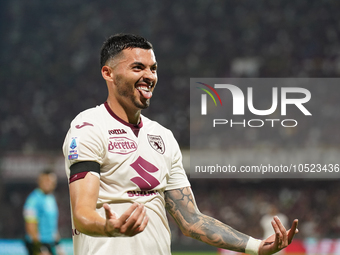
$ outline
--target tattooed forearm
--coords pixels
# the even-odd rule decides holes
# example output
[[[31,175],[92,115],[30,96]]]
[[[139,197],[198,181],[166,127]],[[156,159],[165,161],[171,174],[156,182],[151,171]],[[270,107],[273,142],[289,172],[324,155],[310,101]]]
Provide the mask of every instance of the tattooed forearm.
[[[183,188],[181,189],[173,190],[165,192],[166,208],[167,210],[175,220],[177,224],[185,235],[188,235],[189,231],[190,224],[195,223],[195,218],[191,215],[195,215],[195,209],[197,209],[194,199],[191,193],[191,189]],[[181,207],[185,207],[187,210],[181,210]]]
[[[167,210],[175,220],[185,235],[190,236],[196,239],[217,247],[242,252],[244,252],[249,236],[246,235],[239,232],[217,220],[205,215],[201,214],[197,208],[195,201],[190,188],[188,187],[165,192],[166,208]]]
[[[195,238],[199,233],[201,237],[197,239],[211,245],[226,249],[234,250],[235,251],[244,252],[249,237],[239,232],[227,225],[226,225],[219,221],[208,216],[201,214],[197,223],[191,228],[190,235]]]

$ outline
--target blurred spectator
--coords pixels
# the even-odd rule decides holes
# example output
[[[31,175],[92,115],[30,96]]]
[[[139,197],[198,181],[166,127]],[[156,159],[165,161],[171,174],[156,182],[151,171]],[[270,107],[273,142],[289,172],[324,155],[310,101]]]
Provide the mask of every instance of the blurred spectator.
[[[28,197],[25,203],[23,212],[25,221],[25,228],[26,232],[25,241],[29,255],[62,255],[64,254],[61,248],[58,244],[60,240],[58,229],[58,207],[53,192],[57,184],[57,178],[55,174],[48,170],[46,170],[39,174],[38,181],[38,186]]]

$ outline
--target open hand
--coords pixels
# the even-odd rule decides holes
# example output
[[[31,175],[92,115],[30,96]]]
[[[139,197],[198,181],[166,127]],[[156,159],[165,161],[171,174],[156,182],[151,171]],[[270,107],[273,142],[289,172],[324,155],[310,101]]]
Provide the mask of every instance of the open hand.
[[[148,223],[148,218],[146,215],[146,210],[144,205],[138,203],[134,203],[119,217],[115,212],[111,210],[110,206],[108,204],[104,204],[103,206],[105,210],[106,218],[105,230],[106,234],[110,237],[119,236],[133,236],[143,231]]]
[[[291,228],[287,231],[277,216],[275,216],[272,222],[271,222],[275,232],[273,235],[262,241],[261,245],[260,245],[258,254],[261,255],[267,255],[275,253],[284,248],[288,246],[291,242],[295,234],[298,233],[297,224],[298,226],[298,220],[296,219],[294,220]]]

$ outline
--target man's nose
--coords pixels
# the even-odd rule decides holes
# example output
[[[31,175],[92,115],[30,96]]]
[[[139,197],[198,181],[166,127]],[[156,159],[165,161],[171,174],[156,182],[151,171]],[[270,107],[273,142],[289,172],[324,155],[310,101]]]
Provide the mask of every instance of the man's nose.
[[[144,77],[144,78],[153,83],[157,80],[157,74],[156,72],[149,69],[150,70],[145,70]]]

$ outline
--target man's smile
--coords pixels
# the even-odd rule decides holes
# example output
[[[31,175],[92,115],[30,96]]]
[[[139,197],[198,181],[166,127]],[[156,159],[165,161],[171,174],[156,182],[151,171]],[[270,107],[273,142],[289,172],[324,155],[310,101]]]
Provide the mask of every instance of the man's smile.
[[[154,86],[150,85],[137,85],[136,89],[141,93],[144,98],[149,99],[152,97],[152,87]]]

